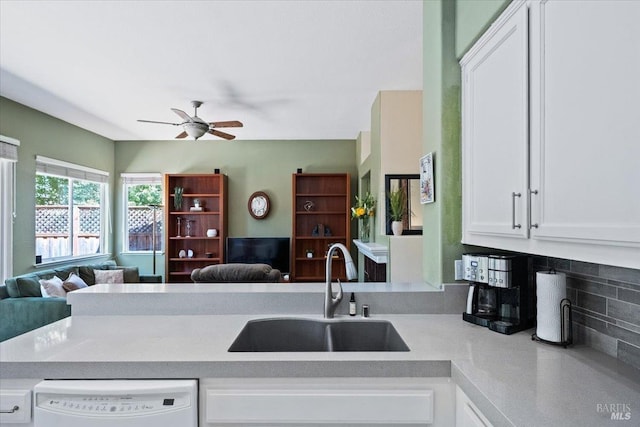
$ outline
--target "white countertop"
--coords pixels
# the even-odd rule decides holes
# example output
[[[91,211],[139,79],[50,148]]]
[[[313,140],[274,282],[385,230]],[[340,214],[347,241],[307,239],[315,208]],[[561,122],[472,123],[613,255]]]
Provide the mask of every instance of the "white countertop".
[[[447,292],[435,292],[426,285],[344,283],[345,292],[356,292],[359,303],[372,303],[372,319],[390,320],[410,348],[410,352],[262,353],[228,353],[227,349],[248,320],[269,317],[293,317],[320,318],[325,284],[178,284],[98,285],[68,294],[68,301],[72,306],[72,317],[0,343],[0,378],[204,378],[227,377],[451,377],[495,425],[536,426],[576,425],[585,426],[619,425],[620,421],[611,421],[609,412],[598,412],[598,404],[630,404],[634,419],[640,416],[640,374],[612,358],[585,347],[561,348],[531,341],[531,331],[505,336],[463,321],[460,314],[428,314],[447,305]],[[451,294],[454,300],[460,299],[456,292],[464,287]],[[341,314],[336,319],[351,319]]]
[[[410,352],[298,353],[228,353],[227,349],[247,321],[267,315],[170,315],[74,316],[6,341],[0,344],[0,378],[176,378],[301,376],[318,377],[378,376],[415,377],[452,377],[479,407],[496,425],[537,426],[578,425],[582,427],[627,424],[609,419],[609,413],[598,413],[597,405],[616,403],[630,404],[633,423],[640,418],[640,377],[638,372],[611,358],[586,347],[562,348],[530,341],[531,330],[507,336],[462,321],[460,315],[383,315],[371,317],[390,320],[410,348]],[[303,317],[322,318],[317,313]]]

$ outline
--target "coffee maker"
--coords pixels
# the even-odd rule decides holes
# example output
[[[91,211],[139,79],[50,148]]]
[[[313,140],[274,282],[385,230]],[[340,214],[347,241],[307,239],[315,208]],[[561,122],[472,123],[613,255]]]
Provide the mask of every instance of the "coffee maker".
[[[515,255],[463,254],[463,261],[464,279],[469,281],[469,289],[467,299],[466,309],[463,315],[463,320],[486,327],[494,331],[505,334],[510,334],[533,327],[535,323],[535,293],[532,274],[532,257]]]

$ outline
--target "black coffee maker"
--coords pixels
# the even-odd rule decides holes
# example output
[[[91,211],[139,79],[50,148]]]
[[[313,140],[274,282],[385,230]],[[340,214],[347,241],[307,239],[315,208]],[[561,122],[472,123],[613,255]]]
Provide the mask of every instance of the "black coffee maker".
[[[463,315],[463,320],[486,327],[494,331],[505,334],[510,334],[533,327],[535,323],[535,293],[532,274],[532,258],[525,256],[473,254],[463,254],[463,261],[464,279],[470,281],[466,309]]]

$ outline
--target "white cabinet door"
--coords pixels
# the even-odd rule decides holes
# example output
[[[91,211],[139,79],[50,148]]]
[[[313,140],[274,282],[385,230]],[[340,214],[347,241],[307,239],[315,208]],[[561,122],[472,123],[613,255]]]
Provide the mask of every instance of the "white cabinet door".
[[[253,425],[279,425],[337,425],[341,426],[368,425],[394,426],[399,425],[429,425],[435,427],[448,427],[454,424],[455,410],[455,390],[450,378],[341,378],[216,378],[200,379],[200,426]],[[437,392],[438,404],[434,401]]]
[[[463,242],[473,244],[479,242],[477,235],[489,235],[524,239],[528,238],[526,197],[528,186],[528,10],[525,3],[513,3],[462,60],[462,109],[463,131],[462,139],[463,185]]]
[[[533,3],[531,13],[531,95],[532,99],[531,122],[531,175],[532,237],[538,239],[635,247],[640,248],[640,111],[638,105],[640,96],[640,1],[602,1],[572,2],[543,0]],[[640,264],[640,249],[636,253]]]
[[[477,407],[459,387],[456,387],[456,427],[492,427],[492,425]]]

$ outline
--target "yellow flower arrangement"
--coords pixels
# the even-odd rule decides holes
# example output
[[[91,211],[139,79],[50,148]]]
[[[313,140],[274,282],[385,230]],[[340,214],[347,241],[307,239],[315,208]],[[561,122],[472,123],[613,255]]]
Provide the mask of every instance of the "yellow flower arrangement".
[[[375,199],[368,191],[362,198],[355,196],[356,204],[351,209],[353,219],[360,219],[364,217],[373,217],[375,214]]]

